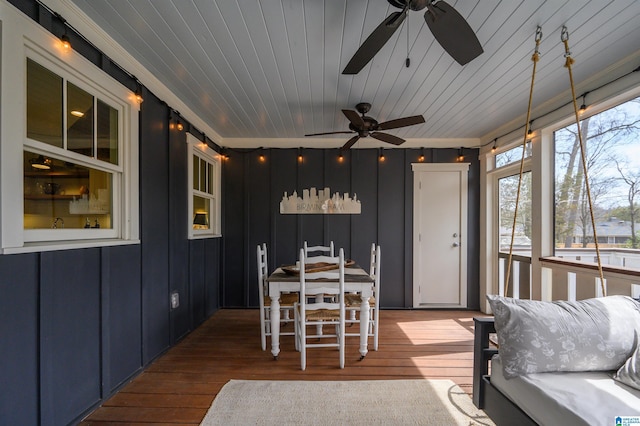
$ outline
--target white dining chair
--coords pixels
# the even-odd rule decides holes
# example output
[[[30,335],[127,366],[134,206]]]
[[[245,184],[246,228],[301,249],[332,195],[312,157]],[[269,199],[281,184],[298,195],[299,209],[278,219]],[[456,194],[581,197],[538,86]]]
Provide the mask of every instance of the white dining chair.
[[[317,245],[315,246],[309,246],[307,242],[308,241],[304,241],[303,246],[305,257],[323,255],[332,257],[336,256],[334,252],[334,244],[331,240],[328,246]],[[311,254],[317,252],[321,254]]]
[[[345,323],[344,274],[344,252],[340,248],[339,255],[339,266],[337,270],[312,273],[305,273],[304,268],[300,268],[300,296],[294,311],[296,339],[296,350],[300,351],[301,359],[301,369],[306,370],[306,352],[307,348],[330,347],[338,347],[340,368],[344,368],[345,360]],[[317,334],[317,326],[332,325],[336,331],[327,333]],[[326,278],[337,280],[332,282],[323,282],[320,286],[315,281],[312,286],[308,280]],[[305,264],[304,249],[300,249],[300,265]],[[309,330],[316,330],[316,334],[309,334]]]
[[[374,281],[373,296],[369,299],[370,311],[370,318],[368,326],[368,337],[373,337],[373,350],[378,351],[379,331],[380,273],[381,251],[380,246],[374,243],[371,247],[370,268],[369,274]],[[346,311],[348,315],[346,322],[349,326],[360,323],[358,314],[361,306],[361,294],[350,293],[345,295]],[[346,336],[359,336],[359,333],[347,333]]]
[[[266,243],[257,246],[257,268],[260,310],[261,344],[262,350],[266,351],[266,340],[267,336],[271,336],[271,300],[268,294],[268,290],[267,279],[269,275],[268,270],[268,260]],[[293,317],[292,313],[295,303],[298,299],[297,293],[285,293],[280,296],[281,317],[280,322],[281,326],[280,335],[294,335],[296,331],[290,331],[282,330],[282,327],[293,322]]]

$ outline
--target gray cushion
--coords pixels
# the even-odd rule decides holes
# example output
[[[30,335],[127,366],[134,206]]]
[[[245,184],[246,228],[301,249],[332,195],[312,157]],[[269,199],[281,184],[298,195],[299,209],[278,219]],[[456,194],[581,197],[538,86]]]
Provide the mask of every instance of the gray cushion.
[[[640,337],[637,332],[636,336],[637,344],[634,352],[620,368],[613,377],[615,379],[633,388],[640,390]]]
[[[487,297],[494,314],[499,347],[499,353],[502,360],[505,378],[511,378],[525,374],[553,371],[596,371],[617,370],[629,357],[635,349],[635,330],[640,330],[640,304],[630,297],[622,296],[613,296],[576,301],[566,301],[548,302],[515,299],[489,295]]]

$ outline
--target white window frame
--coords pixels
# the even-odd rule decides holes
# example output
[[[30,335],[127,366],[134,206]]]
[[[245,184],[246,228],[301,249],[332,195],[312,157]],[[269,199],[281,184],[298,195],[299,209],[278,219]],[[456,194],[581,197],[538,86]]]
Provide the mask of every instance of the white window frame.
[[[139,106],[133,93],[72,49],[67,51],[62,48],[60,40],[7,4],[3,2],[0,6],[1,31],[1,79],[0,119],[3,124],[0,133],[0,253],[8,254],[139,243],[138,160],[138,120]],[[27,58],[31,59],[94,96],[117,110],[119,131],[118,164],[113,164],[27,138],[26,126]],[[46,155],[112,174],[112,227],[97,229],[24,229],[23,154],[25,150]]]
[[[220,155],[205,143],[199,140],[190,133],[187,133],[188,155],[188,185],[187,189],[188,199],[188,213],[187,226],[189,239],[195,239],[221,237],[221,168]],[[193,188],[193,156],[197,156],[213,166],[213,183],[212,194],[199,191]],[[209,229],[193,229],[193,223],[194,214],[193,197],[195,196],[211,199],[210,208]]]

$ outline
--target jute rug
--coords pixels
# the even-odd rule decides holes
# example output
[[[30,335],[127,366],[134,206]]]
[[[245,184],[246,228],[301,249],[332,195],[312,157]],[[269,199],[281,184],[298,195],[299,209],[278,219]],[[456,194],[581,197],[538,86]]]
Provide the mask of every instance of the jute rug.
[[[225,384],[213,402],[201,425],[373,425],[494,425],[485,413],[474,406],[469,396],[450,380],[392,380],[370,381],[260,381],[232,380]]]

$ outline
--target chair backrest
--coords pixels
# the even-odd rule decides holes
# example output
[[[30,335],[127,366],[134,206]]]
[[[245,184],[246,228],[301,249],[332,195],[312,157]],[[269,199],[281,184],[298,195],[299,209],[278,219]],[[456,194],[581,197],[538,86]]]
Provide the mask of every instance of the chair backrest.
[[[334,248],[334,244],[332,240],[328,246],[320,246],[322,245],[310,246],[308,244],[305,240],[303,246],[305,257],[309,257],[311,252],[319,252],[323,254],[328,256],[335,257]]]
[[[370,275],[374,280],[374,293],[376,300],[376,304],[380,303],[379,302],[380,278],[381,252],[380,246],[373,243],[371,247],[371,256],[370,271]]]
[[[340,249],[338,259],[339,268],[337,270],[312,273],[306,273],[302,267],[300,270],[300,305],[301,315],[305,316],[305,311],[324,309],[337,309],[344,310],[344,254],[343,249]],[[321,278],[337,280],[338,281],[326,282],[326,285],[314,286],[312,289],[307,286],[308,280],[320,279]],[[300,249],[300,265],[305,264],[304,249]],[[322,295],[337,295],[337,298],[329,298],[330,302],[324,297],[314,297]]]
[[[268,266],[267,247],[265,242],[261,245],[257,245],[257,274],[259,290],[260,306],[262,307],[264,304],[264,295],[266,283],[266,279],[268,278]]]
[[[320,255],[318,256],[311,256],[305,257],[305,264],[316,263],[331,263],[338,264],[339,262],[339,257],[337,256],[333,257],[329,256]]]

